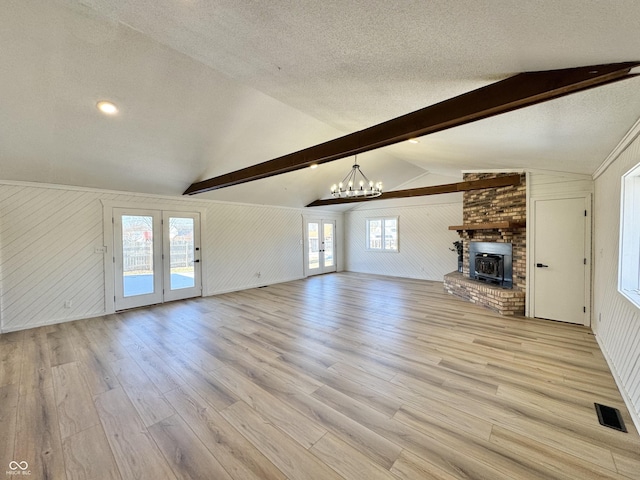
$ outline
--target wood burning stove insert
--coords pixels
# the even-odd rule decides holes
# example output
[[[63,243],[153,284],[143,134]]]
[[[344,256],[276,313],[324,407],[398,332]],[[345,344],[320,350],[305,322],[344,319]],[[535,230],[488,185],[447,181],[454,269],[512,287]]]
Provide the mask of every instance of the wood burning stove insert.
[[[469,276],[471,278],[507,288],[513,288],[512,249],[512,243],[486,242],[470,242],[469,247]]]

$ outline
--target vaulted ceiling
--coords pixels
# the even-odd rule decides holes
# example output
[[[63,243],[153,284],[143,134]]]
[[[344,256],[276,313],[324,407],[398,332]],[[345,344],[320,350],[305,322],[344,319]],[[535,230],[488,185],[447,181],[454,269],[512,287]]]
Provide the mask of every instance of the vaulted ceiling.
[[[0,39],[0,179],[54,183],[179,196],[191,183],[261,162],[376,124],[521,72],[640,60],[640,36],[637,32],[640,4],[637,0],[443,1],[337,1],[277,0],[266,2],[231,0],[3,0]],[[368,177],[383,180],[386,189],[458,180],[462,169],[535,168],[591,175],[640,116],[640,79],[634,78],[424,137],[419,144],[400,144],[360,155],[358,160]],[[204,198],[299,207],[328,194],[328,187],[346,175],[354,159],[347,159],[205,194]],[[95,107],[97,100],[111,99],[120,109],[117,115],[106,118]]]

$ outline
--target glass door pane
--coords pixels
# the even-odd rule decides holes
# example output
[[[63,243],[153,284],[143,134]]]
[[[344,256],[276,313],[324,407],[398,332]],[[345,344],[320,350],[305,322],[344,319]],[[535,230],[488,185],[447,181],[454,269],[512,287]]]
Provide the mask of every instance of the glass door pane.
[[[173,290],[185,288],[191,288],[195,286],[195,268],[194,259],[195,255],[194,232],[194,218],[182,218],[169,216],[169,234],[170,284],[170,289]]]
[[[319,223],[315,222],[308,222],[308,269],[311,270],[320,269],[319,234]]]
[[[334,223],[323,223],[323,237],[324,263],[323,267],[325,268],[334,266]]]
[[[201,283],[200,218],[199,213],[165,212],[163,214],[164,264],[164,301],[170,301],[199,296],[202,294]]]
[[[163,293],[162,288],[162,241],[161,216],[159,211],[145,210],[113,209],[114,237],[114,255],[115,287],[114,298],[116,310],[120,310],[158,303],[162,302]]]
[[[150,294],[154,292],[154,259],[153,216],[122,215],[122,234],[123,266],[122,271],[123,279],[123,296],[128,297],[138,295]]]

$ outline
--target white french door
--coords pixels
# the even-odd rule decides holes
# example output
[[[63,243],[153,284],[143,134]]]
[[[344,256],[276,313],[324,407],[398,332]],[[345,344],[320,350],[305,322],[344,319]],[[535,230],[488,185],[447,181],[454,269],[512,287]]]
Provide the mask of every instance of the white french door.
[[[167,211],[113,208],[115,289],[114,294],[115,310],[120,310],[197,296],[201,295],[200,238],[200,221],[198,213],[171,212]]]
[[[120,310],[163,302],[162,283],[162,222],[161,211],[145,210],[114,209],[114,259],[115,281],[115,302],[116,310]]]
[[[336,222],[332,220],[310,219],[305,222],[305,252],[304,259],[306,276],[332,272],[337,271],[336,249],[335,234]]]
[[[170,301],[201,296],[200,229],[200,217],[198,213],[165,212],[163,214],[163,233],[164,301]]]

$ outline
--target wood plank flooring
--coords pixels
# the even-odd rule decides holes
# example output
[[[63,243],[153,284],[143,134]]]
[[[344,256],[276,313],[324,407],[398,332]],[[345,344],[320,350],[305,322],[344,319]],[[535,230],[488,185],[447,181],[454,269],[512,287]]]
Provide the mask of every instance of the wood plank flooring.
[[[640,440],[593,335],[584,327],[541,320],[503,317],[445,294],[441,283],[346,273],[338,273],[252,290],[172,303],[0,336],[0,476],[12,461],[28,463],[32,479],[214,479],[229,480],[368,479],[640,479]],[[629,434],[600,427],[593,407],[594,401],[621,409]]]

